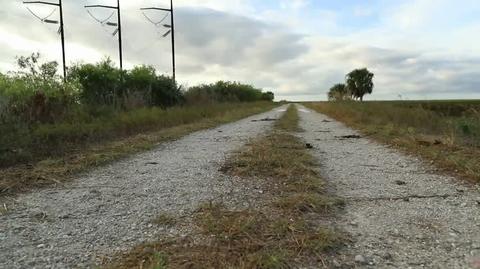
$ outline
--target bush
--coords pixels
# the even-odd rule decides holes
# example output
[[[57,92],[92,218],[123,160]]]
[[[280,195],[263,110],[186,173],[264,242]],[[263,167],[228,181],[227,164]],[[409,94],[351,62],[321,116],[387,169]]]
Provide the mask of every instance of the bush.
[[[6,87],[7,83],[7,77],[1,73],[0,74],[0,123],[1,123],[5,122],[7,115],[7,108],[9,101],[9,99],[5,92]]]
[[[41,122],[55,122],[61,120],[68,112],[68,108],[74,104],[78,103],[79,85],[75,83],[63,83],[60,77],[56,75],[57,64],[54,62],[39,64],[39,54],[33,54],[28,57],[21,57],[17,60],[21,71],[12,74],[8,76],[4,75],[0,75],[0,119],[3,124],[19,122],[18,121],[30,123]]]
[[[113,66],[113,62],[108,58],[96,64],[88,64],[76,65],[70,68],[69,76],[69,80],[74,80],[79,82],[82,86],[82,91],[80,95],[81,97],[82,103],[92,105],[115,105],[118,98],[123,95],[120,91],[121,71]]]
[[[222,102],[251,102],[264,100],[273,101],[275,95],[271,92],[264,93],[259,89],[257,89],[250,85],[243,84],[236,82],[228,82],[220,81],[213,84],[206,84],[190,88],[185,94],[185,97],[188,103],[199,103]]]
[[[264,101],[270,101],[270,102],[274,101],[275,95],[274,97],[274,93],[269,91],[270,92],[266,92],[262,94],[262,98],[260,98]]]
[[[177,105],[183,103],[183,95],[176,83],[170,77],[164,76],[157,76],[154,68],[149,66],[137,66],[126,74],[125,83],[125,87],[128,93],[128,99],[130,100],[135,97],[141,98],[144,104],[151,106],[156,106],[165,108]]]
[[[146,106],[157,106],[165,108],[181,104],[183,100],[183,95],[171,78],[164,76],[157,76],[154,68],[150,66],[136,66],[132,70],[122,72],[114,66],[112,61],[108,58],[96,64],[75,65],[70,73],[70,79],[78,80],[83,88],[82,95],[82,103],[90,105],[106,105],[126,108],[127,110]]]

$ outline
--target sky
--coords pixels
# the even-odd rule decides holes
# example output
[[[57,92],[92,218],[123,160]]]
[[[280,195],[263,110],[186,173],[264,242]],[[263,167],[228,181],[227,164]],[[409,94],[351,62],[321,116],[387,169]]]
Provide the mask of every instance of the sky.
[[[278,101],[284,99],[295,101],[324,100],[330,87],[345,80],[345,75],[353,69],[366,67],[375,74],[373,94],[365,99],[372,100],[461,99],[480,98],[480,3],[475,0],[237,0],[175,0],[177,79],[186,86],[225,80],[237,81],[273,91]],[[15,57],[40,51],[45,61],[55,60],[61,62],[61,51],[58,26],[42,23],[32,16],[20,0],[0,0],[0,72],[14,69]],[[171,75],[170,39],[161,37],[165,29],[154,27],[138,9],[147,6],[168,7],[169,2],[165,0],[121,0],[125,66],[129,68],[141,64],[152,65],[162,74]],[[64,0],[67,63],[94,63],[107,56],[118,61],[117,39],[111,35],[114,29],[104,26],[92,19],[83,6],[87,4],[100,4],[115,5],[116,0]],[[53,9],[30,4],[30,9],[43,17],[47,16]],[[96,18],[107,18],[111,13],[99,10],[89,10]],[[156,22],[163,17],[163,13],[151,12],[146,15]],[[52,15],[51,19],[58,18],[58,12]]]

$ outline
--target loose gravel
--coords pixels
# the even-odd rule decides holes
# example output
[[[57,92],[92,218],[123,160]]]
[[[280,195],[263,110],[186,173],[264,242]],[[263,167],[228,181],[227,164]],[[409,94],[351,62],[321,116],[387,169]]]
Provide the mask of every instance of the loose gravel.
[[[480,268],[480,200],[479,187],[465,185],[459,180],[439,173],[432,167],[417,158],[400,153],[395,150],[366,138],[358,138],[361,134],[326,116],[300,106],[301,127],[306,131],[300,134],[312,146],[311,153],[320,160],[323,177],[327,180],[338,196],[346,200],[346,208],[335,222],[338,227],[347,232],[352,240],[339,253],[332,264],[338,268]]]
[[[238,198],[238,203],[249,203],[245,196],[255,192],[245,183],[239,184],[237,179],[225,175],[218,171],[228,154],[245,144],[248,140],[270,130],[273,121],[261,120],[278,118],[285,111],[285,107],[213,129],[197,132],[176,141],[162,144],[156,149],[95,170],[80,176],[73,182],[57,187],[20,195],[9,203],[7,213],[0,216],[0,268],[91,268],[108,259],[117,252],[125,251],[138,244],[157,239],[161,235],[170,234],[181,235],[189,231],[163,231],[150,222],[157,216],[167,214],[179,217],[188,216],[202,203],[222,200],[225,196],[231,202]]]

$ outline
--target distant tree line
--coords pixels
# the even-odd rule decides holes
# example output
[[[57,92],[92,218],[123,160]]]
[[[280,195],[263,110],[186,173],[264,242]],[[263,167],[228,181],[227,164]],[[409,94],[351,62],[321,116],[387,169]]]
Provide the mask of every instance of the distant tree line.
[[[129,70],[122,71],[114,66],[113,62],[107,58],[96,64],[76,64],[68,68],[67,82],[63,82],[62,78],[57,73],[58,64],[54,62],[40,63],[40,55],[36,53],[26,57],[17,58],[19,71],[6,74],[0,74],[0,123],[11,122],[22,122],[29,123],[42,122],[55,123],[69,117],[74,112],[77,116],[80,112],[94,115],[100,109],[105,108],[125,111],[145,107],[155,107],[166,108],[176,106],[229,102],[240,102],[273,101],[275,95],[271,92],[265,92],[252,86],[236,82],[220,82],[183,89],[168,76],[158,75],[154,67],[141,65]]]
[[[328,95],[328,99],[331,101],[335,101],[358,100],[363,101],[364,95],[373,93],[374,84],[373,82],[374,74],[370,72],[366,67],[362,69],[356,69],[346,75],[345,83],[336,84],[329,90]]]
[[[274,101],[274,92],[264,92],[249,85],[242,84],[237,82],[230,82],[220,81],[212,84],[207,84],[191,87],[185,94],[185,96],[187,103],[195,103],[202,102],[200,103],[221,102],[242,102],[265,101]]]

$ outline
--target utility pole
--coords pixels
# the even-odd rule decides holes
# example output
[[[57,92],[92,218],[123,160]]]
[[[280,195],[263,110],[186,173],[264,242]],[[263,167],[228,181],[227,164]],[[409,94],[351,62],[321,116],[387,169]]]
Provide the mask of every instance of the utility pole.
[[[120,0],[117,0],[117,11],[118,25],[119,39],[118,37],[119,45],[119,50],[120,68],[122,72],[123,70],[123,51],[122,38],[122,34],[121,17],[121,13]]]
[[[174,15],[173,0],[170,0],[171,23],[172,31],[171,35],[172,57],[172,66],[173,80],[175,84],[176,82],[176,67],[175,48],[175,32]]]
[[[144,13],[144,15],[147,19],[148,20],[157,27],[163,26],[164,27],[170,29],[162,36],[164,37],[168,36],[170,33],[171,37],[172,60],[172,79],[175,85],[176,81],[176,68],[175,45],[175,30],[174,11],[173,0],[170,0],[170,9],[165,8],[153,7],[142,8],[139,10],[146,11],[151,10],[170,13],[170,25],[166,24],[161,25],[161,24],[166,17],[160,21],[156,22],[154,21]]]
[[[120,0],[117,0],[117,6],[97,5],[87,5],[83,7],[88,8],[96,8],[111,9],[116,11],[117,13],[117,23],[108,22],[108,19],[110,19],[110,17],[103,21],[98,20],[94,16],[94,19],[101,23],[101,24],[105,24],[109,26],[117,26],[117,29],[113,32],[114,37],[118,32],[119,54],[120,70],[123,71],[123,52],[122,37],[121,16],[121,11]],[[89,14],[93,17],[93,16],[89,11]]]
[[[30,4],[34,4],[47,5],[53,6],[56,8],[46,17],[42,18],[37,15],[28,7],[27,8],[30,12],[33,15],[37,18],[42,22],[44,23],[55,24],[60,24],[60,27],[59,32],[61,36],[62,56],[63,72],[63,76],[64,82],[66,82],[67,76],[66,56],[65,47],[65,35],[64,26],[63,7],[62,0],[58,0],[60,1],[57,3],[48,2],[42,1],[23,1],[23,4],[30,5]],[[58,6],[60,15],[60,21],[52,20],[48,18],[53,15],[54,11]]]
[[[115,31],[111,34],[114,36],[118,33],[118,44],[119,54],[120,76],[120,90],[123,86],[123,77],[124,79],[123,70],[123,56],[122,35],[121,12],[120,0],[117,0],[117,6],[97,5],[89,5],[83,6],[86,8],[89,15],[98,22],[104,25],[117,27]],[[114,10],[110,16],[103,20],[98,19],[87,9],[92,8],[107,9]],[[118,89],[114,87],[113,98],[113,104],[115,108],[117,105],[117,95]],[[116,11],[117,13],[117,23],[111,22],[108,20],[113,16]]]
[[[59,0],[59,4],[60,22],[61,42],[62,44],[62,52],[63,66],[64,82],[66,82],[67,76],[66,58],[65,49],[65,33],[64,28],[63,9],[62,0]]]

